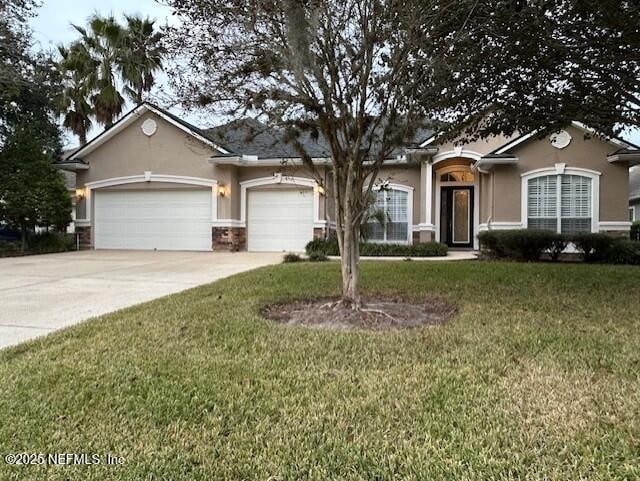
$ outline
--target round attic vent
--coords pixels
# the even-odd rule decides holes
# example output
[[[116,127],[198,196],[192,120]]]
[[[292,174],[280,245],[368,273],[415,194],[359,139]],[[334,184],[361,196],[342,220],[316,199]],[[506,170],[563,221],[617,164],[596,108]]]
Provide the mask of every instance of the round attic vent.
[[[562,149],[568,146],[572,139],[571,135],[565,130],[562,130],[556,133],[555,133],[550,136],[550,141],[553,147],[558,149]]]
[[[142,124],[141,128],[143,133],[147,136],[151,136],[156,133],[157,129],[157,123],[152,119],[146,119]]]

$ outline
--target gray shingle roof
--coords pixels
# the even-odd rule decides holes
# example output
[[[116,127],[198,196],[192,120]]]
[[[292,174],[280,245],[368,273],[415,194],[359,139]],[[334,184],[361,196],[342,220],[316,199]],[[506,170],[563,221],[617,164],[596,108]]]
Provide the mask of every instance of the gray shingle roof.
[[[213,142],[220,144],[237,155],[255,155],[261,158],[295,158],[299,157],[297,150],[289,143],[284,140],[284,131],[272,128],[254,119],[245,118],[202,131]],[[321,136],[317,139],[312,138],[311,133],[305,132],[300,140],[306,151],[313,158],[325,158],[330,156],[330,151],[325,141]],[[415,133],[406,143],[407,147],[416,145],[433,135],[433,130],[425,128],[419,128]],[[403,149],[397,148],[392,153],[392,157],[403,154]]]
[[[226,124],[203,131],[207,138],[224,146],[229,150],[238,155],[254,155],[264,158],[294,158],[299,157],[297,150],[289,143],[284,140],[284,132],[279,129],[273,129],[254,119],[246,118],[230,122]],[[328,157],[328,151],[321,139],[315,141],[308,134],[300,140],[308,154],[314,157]]]
[[[640,199],[640,166],[636,166],[629,169],[629,185],[630,199]]]

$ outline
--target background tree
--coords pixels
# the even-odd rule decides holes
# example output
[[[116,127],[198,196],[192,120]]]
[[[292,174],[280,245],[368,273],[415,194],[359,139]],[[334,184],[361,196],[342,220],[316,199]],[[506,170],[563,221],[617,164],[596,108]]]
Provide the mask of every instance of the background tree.
[[[283,1],[269,0],[169,0],[183,22],[170,33],[171,45],[186,63],[175,67],[175,85],[186,105],[208,105],[235,116],[247,114],[262,115],[270,125],[285,128],[289,142],[296,147],[304,164],[320,184],[322,178],[300,139],[306,136],[323,137],[331,153],[332,184],[330,189],[335,201],[336,232],[341,256],[343,303],[360,309],[359,276],[359,244],[361,225],[369,210],[371,196],[383,161],[415,134],[429,116],[431,99],[422,95],[416,83],[430,77],[425,65],[420,76],[416,74],[414,61],[419,51],[421,35],[412,2],[372,0]],[[427,6],[430,1],[416,3]]]
[[[90,98],[93,86],[97,85],[96,73],[98,65],[86,48],[85,44],[81,42],[75,42],[68,47],[60,46],[58,48],[61,59],[58,64],[63,75],[64,88],[60,97],[60,109],[63,115],[63,126],[78,136],[81,147],[87,143],[87,135],[93,123],[90,117],[95,113]]]
[[[125,100],[118,90],[117,84],[118,62],[124,45],[125,33],[123,29],[113,16],[103,17],[95,15],[89,19],[88,29],[77,25],[72,25],[81,35],[81,42],[85,50],[90,53],[96,65],[96,71],[93,80],[91,100],[97,122],[109,128],[122,112]]]
[[[53,160],[60,154],[60,133],[57,124],[57,113],[53,100],[59,95],[60,77],[53,61],[46,55],[33,53],[31,33],[26,24],[34,8],[33,3],[16,0],[0,2],[0,48],[2,55],[0,62],[0,154],[0,221],[21,229],[24,249],[27,232],[36,226],[54,224],[60,228],[70,222],[71,199],[64,185],[64,177],[53,167]]]
[[[137,104],[144,100],[144,96],[150,92],[156,82],[155,74],[161,69],[166,51],[164,46],[162,33],[155,28],[155,21],[137,16],[125,15],[126,25],[122,25],[112,16],[103,17],[97,14],[89,18],[87,27],[72,25],[80,35],[80,39],[73,42],[68,46],[61,45],[58,49],[60,55],[59,68],[63,75],[64,90],[59,102],[64,126],[78,136],[81,146],[86,143],[87,134],[93,124],[92,119],[106,128],[110,127],[123,110],[126,96]]]
[[[618,135],[626,127],[638,127],[640,118],[640,3],[626,0],[559,0],[551,2],[491,0],[487,1],[459,0],[455,8],[439,8],[435,21],[431,21],[423,40],[435,69],[434,81],[423,85],[437,101],[439,113],[451,121],[450,138],[465,130],[468,137],[483,137],[493,134],[510,135],[516,131],[527,132],[542,128],[556,129],[565,126],[573,120],[581,121],[607,135]]]
[[[15,116],[17,108],[16,99],[20,96],[22,91],[30,85],[28,78],[31,64],[31,59],[29,55],[30,39],[27,23],[28,19],[34,15],[35,4],[34,0],[1,0],[0,5],[0,146],[2,144],[12,123],[11,119]]]
[[[119,65],[124,83],[124,92],[134,103],[139,104],[144,100],[144,94],[150,92],[155,82],[155,74],[161,69],[166,50],[162,42],[162,34],[154,29],[155,21],[137,16],[125,15],[126,27],[123,44],[119,58]]]
[[[43,150],[36,125],[29,123],[16,126],[13,130],[0,153],[0,220],[13,228],[20,229],[22,239],[21,248],[24,252],[28,233],[38,226],[54,226],[60,229],[68,225],[71,220],[71,198],[66,188],[63,175],[54,167],[52,155]]]

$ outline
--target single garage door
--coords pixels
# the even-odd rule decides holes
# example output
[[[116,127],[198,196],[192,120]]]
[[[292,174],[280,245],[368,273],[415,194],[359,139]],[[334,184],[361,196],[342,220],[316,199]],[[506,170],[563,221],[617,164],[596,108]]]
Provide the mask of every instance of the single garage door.
[[[276,189],[272,190],[248,190],[247,221],[248,251],[254,251],[275,252],[280,251],[303,251],[307,243],[313,239],[313,191],[309,189],[302,190],[294,189]]]
[[[100,249],[190,250],[199,251],[210,251],[212,246],[211,225],[211,189],[206,189],[192,190],[142,190],[96,191],[94,212],[95,218],[95,248]]]

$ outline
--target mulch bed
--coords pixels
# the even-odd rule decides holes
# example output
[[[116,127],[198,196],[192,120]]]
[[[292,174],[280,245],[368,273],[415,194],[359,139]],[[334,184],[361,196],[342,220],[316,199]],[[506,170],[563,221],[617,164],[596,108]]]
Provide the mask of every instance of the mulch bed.
[[[411,328],[444,324],[457,313],[457,308],[442,298],[430,298],[418,304],[398,299],[363,299],[363,310],[354,310],[345,306],[336,299],[322,299],[310,301],[295,301],[291,303],[270,305],[263,308],[262,313],[264,317],[286,325],[303,326],[339,330],[378,330]]]

